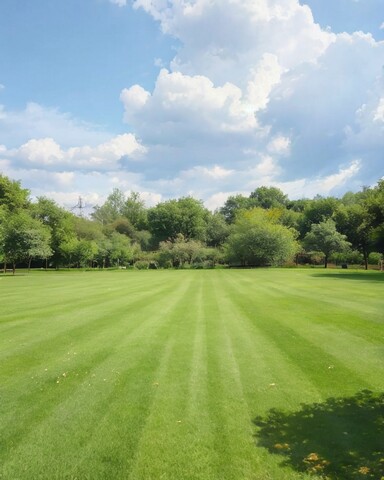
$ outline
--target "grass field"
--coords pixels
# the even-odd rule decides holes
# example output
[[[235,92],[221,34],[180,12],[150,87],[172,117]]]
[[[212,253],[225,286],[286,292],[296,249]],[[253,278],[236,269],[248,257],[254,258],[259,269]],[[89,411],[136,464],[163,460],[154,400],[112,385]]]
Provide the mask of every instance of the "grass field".
[[[236,480],[273,480],[318,478],[341,479],[382,478],[384,463],[384,275],[377,272],[264,269],[256,270],[77,272],[35,272],[28,275],[0,276],[1,307],[0,326],[0,479],[19,479]]]

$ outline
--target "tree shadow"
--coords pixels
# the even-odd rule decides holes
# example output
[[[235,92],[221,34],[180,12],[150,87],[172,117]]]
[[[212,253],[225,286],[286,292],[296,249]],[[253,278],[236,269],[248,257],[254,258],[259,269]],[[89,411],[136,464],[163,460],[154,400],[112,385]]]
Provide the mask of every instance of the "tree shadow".
[[[347,398],[329,398],[324,403],[302,404],[299,411],[288,413],[272,408],[265,417],[258,417],[253,421],[259,430],[255,434],[257,445],[268,449],[270,453],[281,455],[283,465],[293,467],[296,471],[314,474],[326,479],[333,480],[383,479],[384,475],[384,393],[375,394],[367,389]]]
[[[342,272],[330,273],[315,273],[311,275],[314,277],[323,277],[335,279],[343,279],[364,281],[379,282],[384,282],[384,276],[383,272],[378,271],[373,273],[366,274],[365,271],[360,273],[346,273]]]

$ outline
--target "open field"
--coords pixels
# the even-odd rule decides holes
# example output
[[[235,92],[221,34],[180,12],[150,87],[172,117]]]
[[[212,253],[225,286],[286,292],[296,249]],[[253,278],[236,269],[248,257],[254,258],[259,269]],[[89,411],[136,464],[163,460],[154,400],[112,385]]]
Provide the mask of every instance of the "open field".
[[[330,479],[382,478],[384,463],[384,273],[347,271],[262,269],[258,270],[82,272],[36,272],[29,275],[0,276],[1,313],[0,320],[0,479],[17,479],[238,480],[285,480],[316,478],[324,471]]]

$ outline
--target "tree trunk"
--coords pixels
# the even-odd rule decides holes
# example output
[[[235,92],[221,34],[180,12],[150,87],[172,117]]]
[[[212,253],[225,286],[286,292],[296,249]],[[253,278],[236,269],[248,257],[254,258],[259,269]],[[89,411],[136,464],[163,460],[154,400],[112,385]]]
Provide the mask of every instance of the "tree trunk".
[[[30,270],[32,258],[29,258],[28,263],[28,272],[29,274]]]
[[[365,270],[368,270],[368,254],[366,250],[364,248],[363,253],[364,262]]]
[[[14,276],[15,274],[16,266],[15,262],[13,262],[12,266],[12,270]]]
[[[325,260],[323,261],[325,261],[324,268],[327,268],[328,262],[328,256],[325,256]]]

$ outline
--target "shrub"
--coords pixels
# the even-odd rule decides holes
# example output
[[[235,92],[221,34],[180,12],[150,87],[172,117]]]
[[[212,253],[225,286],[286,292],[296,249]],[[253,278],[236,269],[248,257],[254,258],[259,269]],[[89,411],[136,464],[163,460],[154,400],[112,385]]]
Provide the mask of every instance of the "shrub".
[[[134,263],[134,268],[138,269],[139,270],[144,270],[149,269],[150,262],[149,262],[145,260],[139,260]]]

